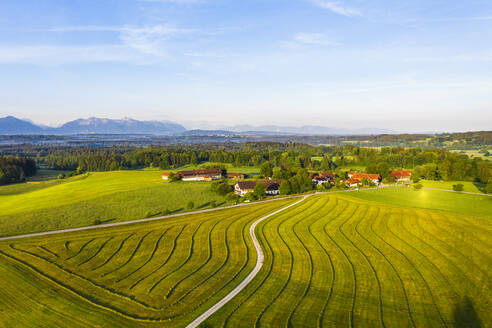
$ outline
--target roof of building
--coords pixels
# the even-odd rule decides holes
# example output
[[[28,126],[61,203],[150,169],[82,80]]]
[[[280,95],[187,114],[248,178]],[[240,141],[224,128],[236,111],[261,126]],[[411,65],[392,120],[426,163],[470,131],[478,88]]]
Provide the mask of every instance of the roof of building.
[[[352,178],[352,179],[345,180],[345,183],[352,184],[357,184],[361,182],[359,181],[361,180],[357,179]]]
[[[228,171],[227,176],[232,177],[237,177],[244,176],[244,174],[242,173],[229,172]]]
[[[412,175],[412,171],[410,170],[394,170],[389,173],[396,178],[405,177],[410,177]]]
[[[169,176],[171,172],[164,172],[163,171],[162,176]]]
[[[380,176],[379,174],[371,174],[355,172],[351,172],[349,173],[353,176],[350,178],[357,179],[362,179],[364,178],[374,180],[379,180]]]
[[[217,175],[221,175],[222,172],[221,169],[199,169],[195,170],[190,170],[180,171],[176,174],[178,174],[184,177],[191,176],[202,176]]]

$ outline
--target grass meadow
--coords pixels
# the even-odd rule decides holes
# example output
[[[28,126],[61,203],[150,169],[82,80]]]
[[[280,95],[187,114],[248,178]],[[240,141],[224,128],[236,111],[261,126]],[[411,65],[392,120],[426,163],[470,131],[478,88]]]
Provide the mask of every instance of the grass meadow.
[[[492,260],[490,236],[492,232],[491,211],[483,215],[455,204],[459,195],[479,208],[482,196],[437,192],[428,193],[426,197],[440,205],[447,196],[448,207],[445,211],[422,208],[426,201],[399,203],[406,193],[414,190],[401,188],[393,194],[376,190],[339,194],[315,195],[261,223],[256,230],[265,253],[264,266],[254,280],[235,298],[206,321],[207,327],[492,327]],[[252,269],[257,258],[247,232],[252,221],[291,203],[294,199],[270,202],[146,223],[52,236],[0,242],[0,294],[9,296],[0,298],[0,321],[11,327],[37,327],[40,321],[47,326],[73,327],[82,326],[149,326],[179,327],[184,326],[236,286]],[[376,196],[366,201],[364,194],[373,192]]]
[[[429,190],[424,189],[420,190],[415,190],[411,187],[392,187],[379,189],[354,191],[346,194],[355,198],[363,200],[373,201],[395,206],[400,206],[442,210],[457,213],[472,215],[488,216],[492,215],[492,197],[484,195],[474,195],[451,192],[447,191]]]
[[[0,187],[0,236],[61,229],[89,225],[98,219],[105,223],[143,218],[149,215],[153,216],[161,214],[166,209],[174,213],[185,211],[187,202],[191,200],[197,209],[209,207],[210,201],[215,200],[217,204],[223,203],[224,198],[210,191],[210,182],[184,182],[168,183],[161,179],[161,171],[115,171],[111,172],[90,173],[62,180],[53,180],[45,181],[35,184],[17,184]]]

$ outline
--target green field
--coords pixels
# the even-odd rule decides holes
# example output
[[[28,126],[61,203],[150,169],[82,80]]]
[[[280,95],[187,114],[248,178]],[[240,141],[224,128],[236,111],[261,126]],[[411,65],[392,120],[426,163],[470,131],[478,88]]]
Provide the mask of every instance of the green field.
[[[415,190],[411,187],[392,187],[369,190],[363,190],[347,193],[353,197],[359,199],[383,203],[390,205],[403,206],[408,206],[429,209],[435,209],[471,215],[481,215],[488,216],[492,215],[492,197],[484,195],[471,195],[446,191],[426,190]]]
[[[468,214],[400,206],[397,199],[410,190],[395,191],[393,199],[389,190],[372,190],[345,194],[315,195],[263,222],[256,229],[265,254],[264,266],[258,275],[239,295],[207,320],[209,327],[492,327],[492,260],[490,236],[492,232],[491,210],[481,216],[469,209]],[[46,326],[76,327],[81,326],[183,326],[226,294],[248,274],[254,265],[256,256],[247,232],[253,221],[294,201],[280,200],[213,212],[146,223],[45,237],[0,242],[0,294],[9,296],[0,298],[0,321],[7,326],[37,327],[41,321]],[[449,203],[456,203],[455,197],[471,196],[465,200],[480,206],[481,196],[457,194],[446,192],[433,192],[426,195],[430,202],[434,197],[438,205],[446,195]],[[386,203],[362,199],[372,192]]]
[[[148,215],[160,215],[166,208],[173,212],[183,212],[188,201],[193,201],[196,208],[207,208],[211,200],[215,200],[218,204],[223,203],[224,198],[210,191],[210,182],[186,182],[166,183],[161,178],[161,171],[115,171],[113,172],[90,173],[62,180],[55,180],[43,181],[37,184],[18,184],[0,187],[0,236],[61,229],[89,225],[93,223],[96,218],[104,222],[112,222],[142,218]]]
[[[40,322],[49,327],[122,326],[133,326],[149,325],[172,327],[184,323],[223,297],[227,291],[245,277],[254,264],[254,252],[248,233],[248,224],[262,216],[288,204],[292,199],[246,206],[204,214],[174,218],[155,222],[52,236],[0,242],[0,309],[0,325],[11,327],[39,327]]]
[[[418,182],[424,186],[424,187],[428,188],[432,188],[449,190],[453,190],[453,185],[459,184],[463,184],[465,193],[466,192],[481,193],[483,193],[479,188],[483,189],[486,186],[482,184],[477,184],[472,182],[464,181],[441,181],[425,180],[421,180]]]

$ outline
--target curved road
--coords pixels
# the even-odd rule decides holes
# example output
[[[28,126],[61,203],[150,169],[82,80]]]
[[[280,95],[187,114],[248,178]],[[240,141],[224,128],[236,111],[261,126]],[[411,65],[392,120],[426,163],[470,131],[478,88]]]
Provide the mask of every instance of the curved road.
[[[209,317],[217,311],[238,294],[253,280],[263,266],[264,254],[262,249],[256,237],[255,233],[255,229],[258,224],[264,220],[285,210],[298,204],[311,195],[307,195],[300,200],[280,209],[261,218],[255,221],[251,226],[249,230],[250,236],[253,242],[257,255],[257,259],[255,267],[247,277],[235,288],[228,294],[205,312],[202,314],[192,322],[185,327],[187,328],[193,328],[197,327],[202,323]]]

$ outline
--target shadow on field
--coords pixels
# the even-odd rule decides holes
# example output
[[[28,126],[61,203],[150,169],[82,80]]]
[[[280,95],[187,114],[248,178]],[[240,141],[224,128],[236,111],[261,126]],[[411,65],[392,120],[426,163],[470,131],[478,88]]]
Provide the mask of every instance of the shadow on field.
[[[472,183],[478,188],[476,189],[479,189],[482,193],[486,193],[486,184],[481,183],[477,182]]]
[[[103,220],[102,219],[101,224],[111,223],[109,222],[115,221],[114,217],[113,219],[109,219]]]
[[[206,202],[208,203],[205,203],[197,207],[197,209],[201,209],[209,206],[210,204],[210,202]]]
[[[177,209],[169,212],[172,214],[178,213],[184,210],[184,208],[179,208]]]
[[[472,300],[468,297],[464,297],[460,302],[456,304],[453,313],[454,328],[483,328],[482,323],[474,307]]]

